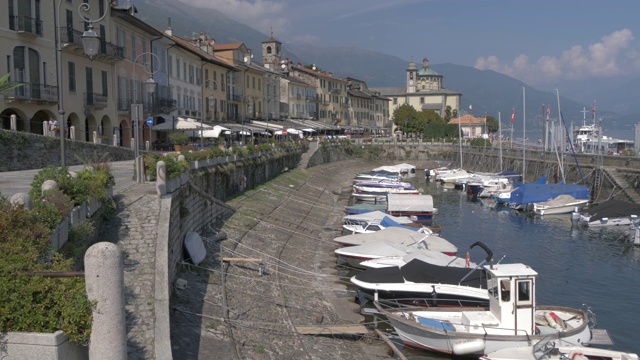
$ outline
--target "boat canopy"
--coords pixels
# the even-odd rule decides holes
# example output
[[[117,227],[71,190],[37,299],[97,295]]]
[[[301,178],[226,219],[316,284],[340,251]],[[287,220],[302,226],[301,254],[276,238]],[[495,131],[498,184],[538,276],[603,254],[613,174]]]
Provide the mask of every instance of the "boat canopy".
[[[470,286],[485,289],[487,289],[485,271],[482,269],[464,268],[436,265],[428,263],[416,258],[401,267],[396,266],[381,268],[373,268],[365,270],[355,275],[355,278],[363,282],[378,283],[402,283],[406,281],[417,283],[430,283],[453,284],[465,286]]]
[[[611,199],[589,208],[586,212],[591,215],[590,221],[595,221],[600,220],[603,218],[616,218],[625,217],[633,215],[640,217],[640,205],[613,199]]]
[[[434,211],[433,202],[433,197],[430,195],[416,195],[408,196],[401,194],[395,194],[389,193],[387,196],[387,211],[392,212],[400,211],[407,212],[425,212]]]
[[[346,221],[372,221],[381,220],[385,218],[385,217],[389,217],[393,220],[399,224],[409,224],[414,222],[406,216],[395,217],[397,216],[392,216],[382,211],[376,210],[371,212],[356,214],[349,215],[342,217]]]
[[[589,199],[589,189],[583,185],[573,184],[542,184],[533,183],[529,184],[523,184],[515,189],[511,193],[510,204],[517,205],[544,202],[556,198],[560,195],[570,195],[577,199]]]

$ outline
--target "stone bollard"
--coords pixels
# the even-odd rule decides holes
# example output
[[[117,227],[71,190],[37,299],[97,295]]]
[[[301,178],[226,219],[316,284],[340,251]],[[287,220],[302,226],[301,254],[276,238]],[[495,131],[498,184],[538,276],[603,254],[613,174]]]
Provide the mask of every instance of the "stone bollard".
[[[178,156],[178,161],[185,161],[186,159],[186,157],[185,156],[181,154],[181,155]]]
[[[75,141],[76,139],[76,135],[75,126],[71,126],[69,129],[69,131],[70,139]]]
[[[10,117],[10,129],[13,131],[17,131],[17,116],[14,114],[13,113]]]
[[[95,301],[96,306],[93,312],[92,328],[89,345],[89,360],[127,360],[127,343],[125,309],[123,263],[123,258],[121,252],[115,244],[106,242],[100,242],[91,246],[85,254],[85,278],[87,295],[90,301]]]
[[[92,135],[93,143],[96,144],[100,143],[100,141],[98,135],[96,131],[93,131]]]
[[[42,125],[43,133],[44,136],[49,136],[49,124],[48,120],[44,120]]]
[[[19,206],[20,205],[24,206],[27,210],[31,210],[32,206],[31,200],[29,195],[26,193],[15,193],[10,199],[10,203],[15,206]]]
[[[166,163],[163,161],[158,161],[156,165],[156,184],[157,196],[161,196],[165,195],[167,191],[166,186]]]
[[[78,177],[80,176],[76,173],[78,172],[73,171],[69,171],[68,174],[71,178],[76,179],[80,178]]]
[[[41,188],[42,193],[43,193],[49,190],[58,189],[58,187],[59,187],[57,182],[53,180],[47,180],[43,182]]]

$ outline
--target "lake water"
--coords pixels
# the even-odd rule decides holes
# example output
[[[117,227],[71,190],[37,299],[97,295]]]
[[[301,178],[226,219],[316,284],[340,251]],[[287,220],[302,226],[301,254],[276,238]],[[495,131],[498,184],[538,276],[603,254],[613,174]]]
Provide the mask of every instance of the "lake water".
[[[473,202],[467,199],[466,193],[427,182],[420,172],[411,182],[418,188],[424,189],[424,193],[432,195],[439,213],[434,217],[434,223],[442,227],[441,236],[456,245],[463,257],[470,245],[480,240],[492,249],[495,262],[505,256],[501,263],[519,262],[529,265],[539,274],[537,284],[537,303],[541,305],[556,305],[580,308],[584,304],[592,308],[597,318],[597,328],[606,329],[614,342],[613,349],[640,353],[640,308],[637,303],[640,299],[640,249],[629,242],[627,229],[591,229],[572,224],[571,215],[560,215],[536,217],[505,208],[496,208],[493,201]],[[413,358],[444,359],[431,353],[419,351],[406,351]],[[471,260],[479,263],[486,256],[481,249],[471,250]]]

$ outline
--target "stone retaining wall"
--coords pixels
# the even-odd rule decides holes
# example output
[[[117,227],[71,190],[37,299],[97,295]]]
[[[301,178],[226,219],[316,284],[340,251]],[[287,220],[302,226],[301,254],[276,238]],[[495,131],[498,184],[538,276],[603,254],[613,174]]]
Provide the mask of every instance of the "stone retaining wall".
[[[0,172],[25,170],[42,168],[52,165],[59,166],[61,154],[59,138],[28,133],[0,129],[0,152],[3,156],[3,161],[0,162]],[[66,140],[65,145],[65,166],[78,165],[88,162],[83,160],[103,159],[107,154],[110,161],[130,160],[134,158],[134,153],[132,149],[78,141]]]

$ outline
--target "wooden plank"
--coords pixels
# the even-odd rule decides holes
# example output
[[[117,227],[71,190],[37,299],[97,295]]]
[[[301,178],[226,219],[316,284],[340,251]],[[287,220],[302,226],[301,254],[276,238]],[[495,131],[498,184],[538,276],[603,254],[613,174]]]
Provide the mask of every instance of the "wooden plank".
[[[340,325],[318,326],[296,326],[296,332],[303,335],[341,335],[364,335],[370,332],[364,325],[359,325],[355,324],[353,325]]]
[[[591,341],[589,341],[589,345],[613,345],[613,342],[606,329],[591,329],[592,337]]]
[[[248,258],[223,258],[222,261],[225,262],[262,262],[262,259]]]
[[[403,360],[408,360],[396,346],[383,332],[377,329],[375,329],[376,334],[385,341],[385,342],[394,352],[398,357],[399,358]]]

